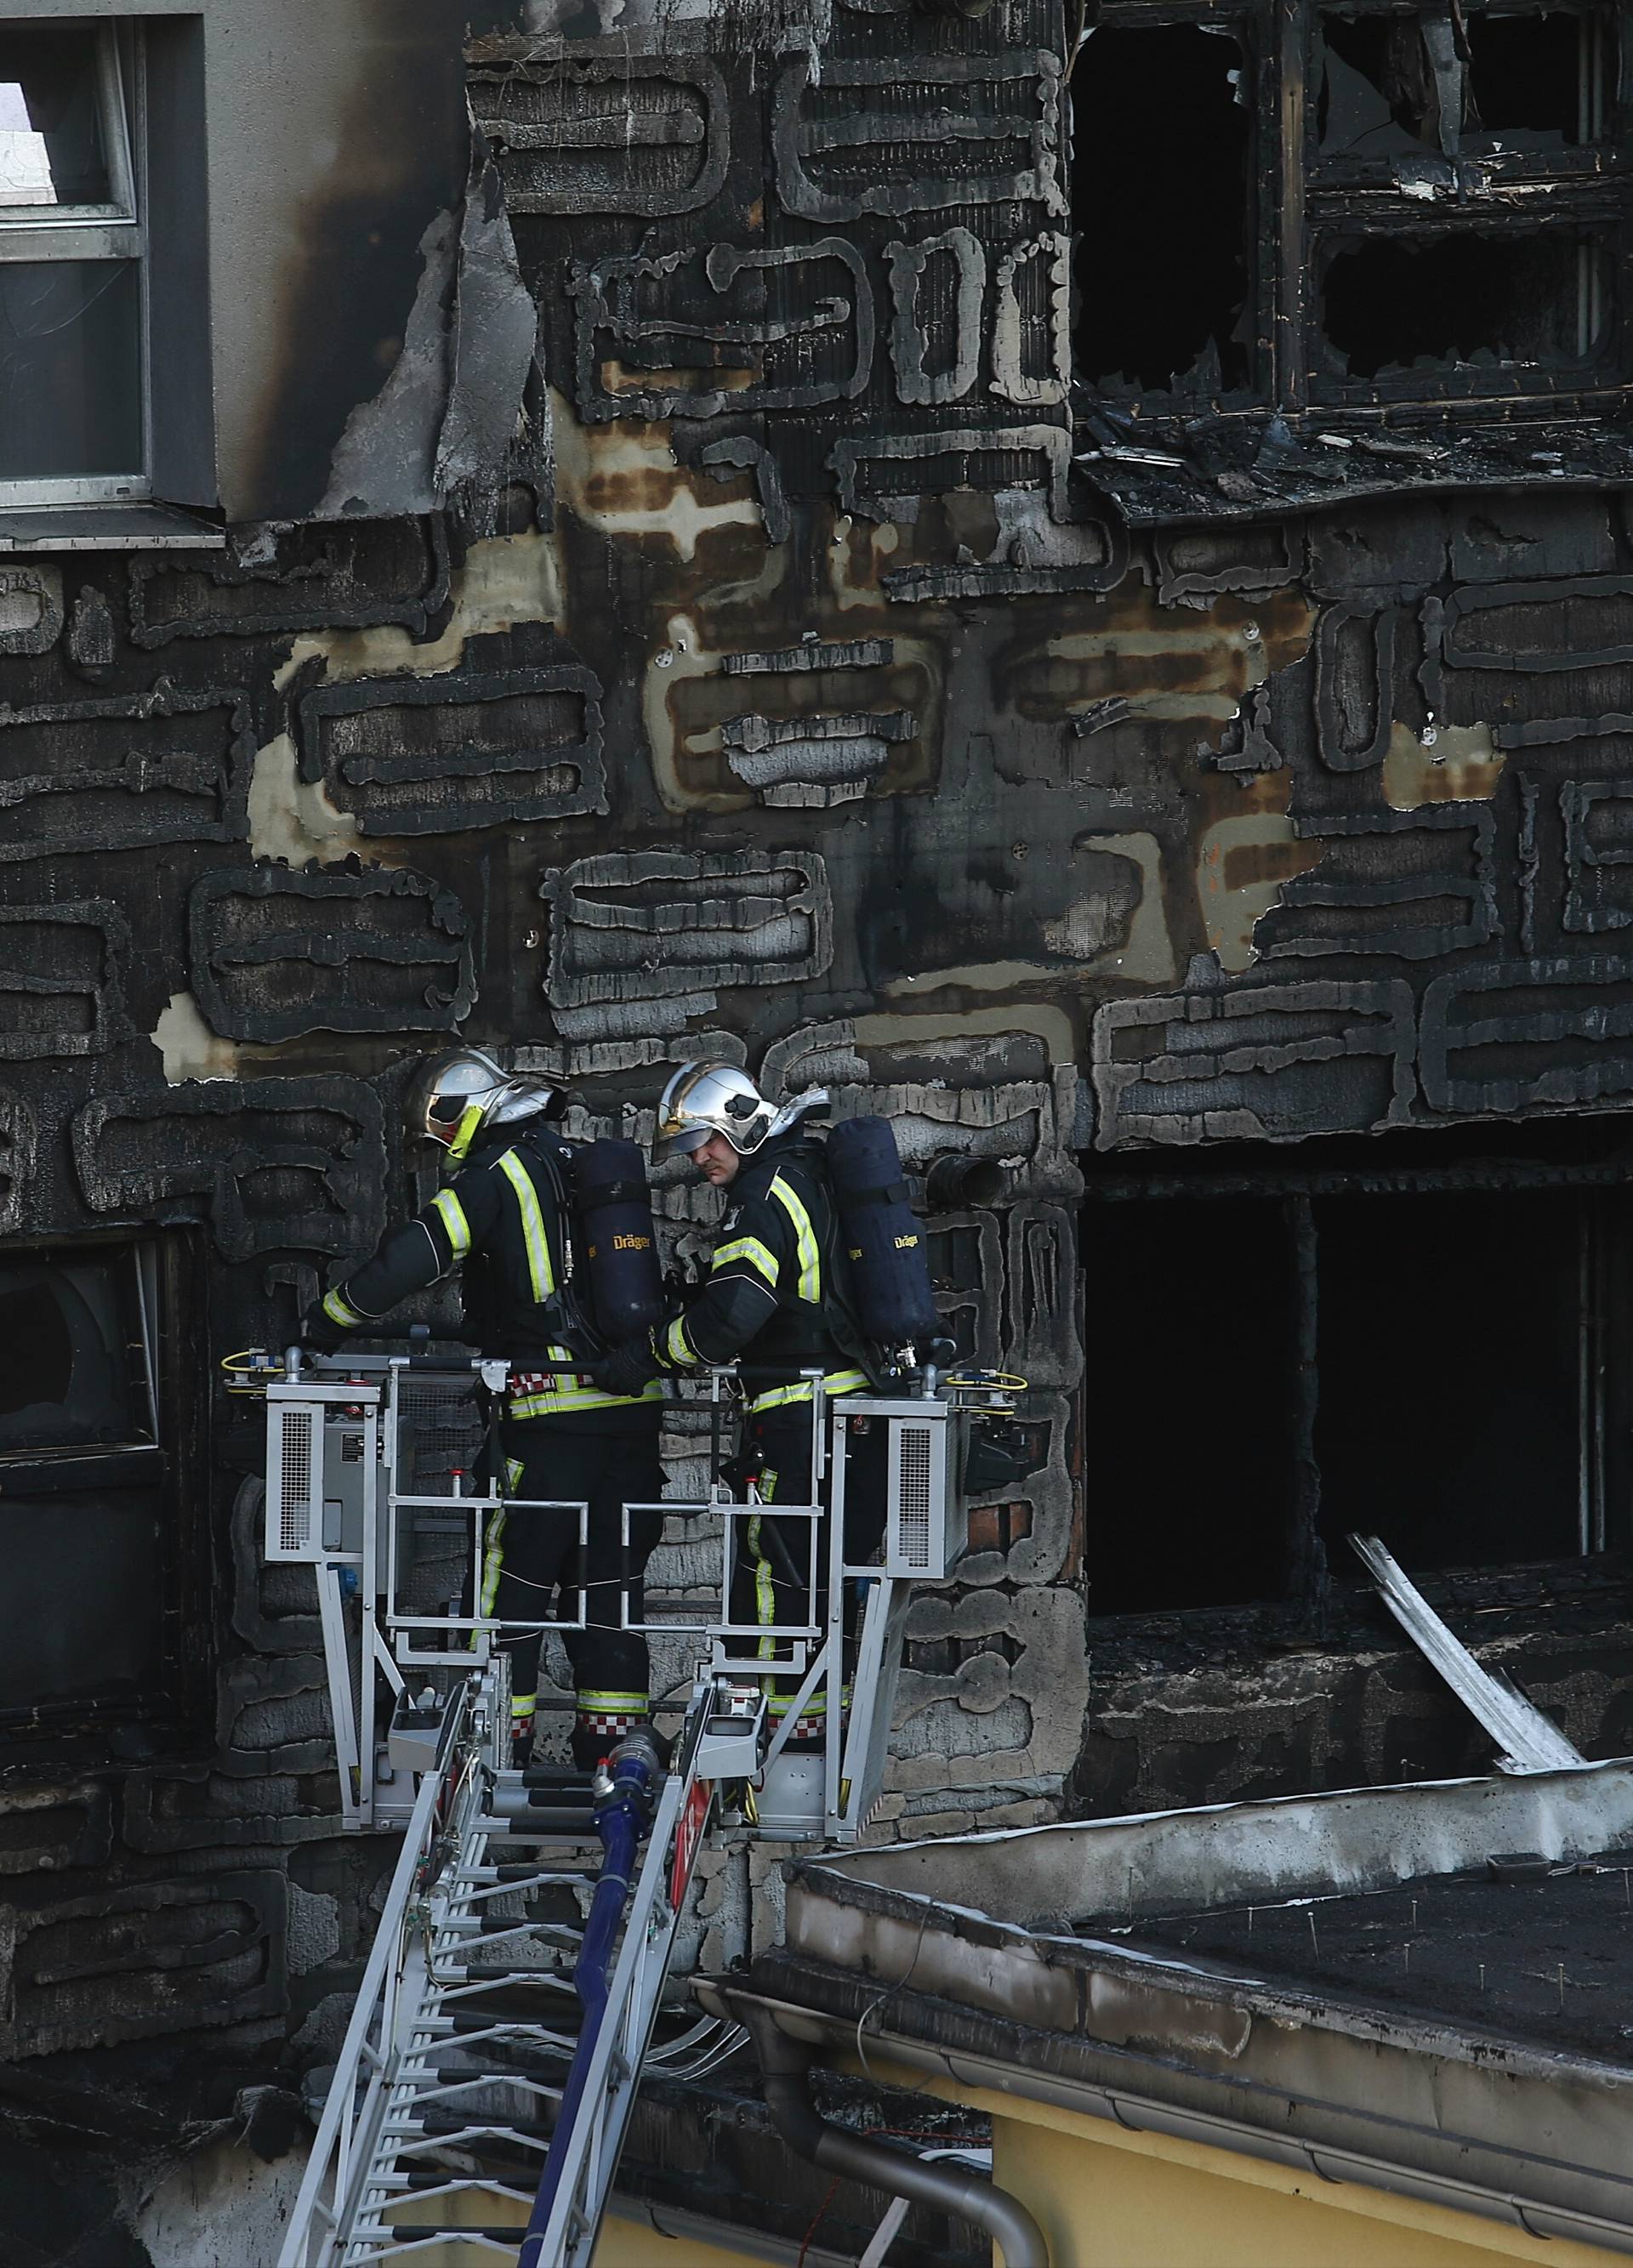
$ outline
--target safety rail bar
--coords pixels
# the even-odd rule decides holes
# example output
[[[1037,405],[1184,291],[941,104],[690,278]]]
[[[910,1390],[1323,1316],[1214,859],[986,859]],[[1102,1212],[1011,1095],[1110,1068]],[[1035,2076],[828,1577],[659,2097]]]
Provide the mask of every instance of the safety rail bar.
[[[423,1774],[306,2169],[291,2215],[277,2268],[336,2268],[355,2202],[353,2192],[368,2167],[395,2075],[393,2042],[404,1965],[402,1956],[423,1887],[422,1873],[456,1821],[445,1814],[444,1797],[453,1766],[462,1764],[449,1811],[480,1808],[483,1779],[466,1737],[479,1701],[495,1708],[499,1675],[491,1669],[480,1679],[462,1680],[447,1701],[434,1766]]]

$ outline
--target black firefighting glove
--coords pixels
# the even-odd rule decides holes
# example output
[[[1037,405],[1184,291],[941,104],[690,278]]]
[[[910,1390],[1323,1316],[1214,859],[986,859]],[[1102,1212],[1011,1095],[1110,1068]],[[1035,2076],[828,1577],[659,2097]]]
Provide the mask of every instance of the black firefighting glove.
[[[319,1354],[333,1352],[340,1347],[348,1334],[324,1312],[321,1303],[308,1307],[300,1320],[300,1343],[307,1351]]]
[[[603,1354],[589,1366],[588,1373],[595,1387],[602,1392],[618,1395],[638,1395],[660,1372],[647,1341],[637,1340]]]

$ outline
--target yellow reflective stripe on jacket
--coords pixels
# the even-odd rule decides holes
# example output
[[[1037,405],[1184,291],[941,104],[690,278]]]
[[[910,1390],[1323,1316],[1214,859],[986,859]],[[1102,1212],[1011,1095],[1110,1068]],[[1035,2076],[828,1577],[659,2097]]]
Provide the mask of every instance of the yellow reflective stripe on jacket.
[[[532,1178],[514,1150],[506,1152],[496,1163],[511,1184],[517,1200],[533,1297],[540,1304],[557,1288],[542,1210]],[[640,1395],[611,1395],[585,1383],[576,1373],[561,1373],[556,1387],[510,1399],[509,1414],[514,1420],[544,1417],[574,1410],[624,1406],[661,1398],[661,1388],[654,1380]],[[550,1350],[550,1360],[571,1360],[568,1349],[554,1345]]]
[[[819,1248],[808,1209],[780,1173],[772,1182],[769,1193],[781,1204],[794,1229],[800,1272],[796,1295],[802,1300],[815,1304],[820,1303],[822,1293]]]
[[[448,1239],[453,1257],[456,1260],[462,1257],[470,1249],[471,1230],[461,1200],[452,1189],[445,1189],[439,1192],[432,1201],[432,1208],[439,1214]]]
[[[612,1395],[592,1387],[577,1387],[565,1373],[562,1387],[528,1395],[512,1396],[507,1408],[512,1419],[540,1418],[578,1410],[632,1406],[663,1399],[661,1384],[654,1379],[639,1395]]]
[[[532,1293],[535,1302],[542,1303],[555,1291],[556,1285],[542,1211],[534,1182],[520,1158],[514,1150],[504,1152],[497,1163],[512,1185],[517,1199],[528,1266]]]
[[[369,1319],[349,1303],[338,1290],[327,1292],[321,1303],[321,1312],[338,1326],[347,1329],[356,1329]]]
[[[576,1706],[580,1712],[592,1709],[607,1713],[646,1712],[649,1697],[646,1691],[604,1691],[580,1688],[576,1692]]]
[[[764,1279],[771,1288],[775,1289],[779,1279],[779,1264],[773,1253],[759,1239],[744,1235],[720,1247],[713,1254],[711,1272],[717,1272],[735,1261],[746,1261]]]
[[[757,1414],[778,1408],[809,1402],[812,1398],[812,1381],[802,1379],[787,1387],[774,1388],[756,1396],[748,1405],[750,1414]],[[826,1374],[824,1383],[830,1399],[866,1390],[869,1383],[866,1375],[859,1370],[848,1369]]]

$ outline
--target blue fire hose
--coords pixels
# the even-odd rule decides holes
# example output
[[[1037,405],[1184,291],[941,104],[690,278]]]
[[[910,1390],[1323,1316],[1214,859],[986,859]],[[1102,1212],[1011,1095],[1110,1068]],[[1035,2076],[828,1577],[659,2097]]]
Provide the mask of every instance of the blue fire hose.
[[[596,1807],[594,1822],[604,1852],[582,1940],[573,1983],[586,2015],[571,2064],[543,2175],[519,2257],[518,2268],[555,2268],[542,2261],[543,2242],[563,2180],[564,2163],[582,2103],[604,2018],[617,1930],[629,1899],[639,1845],[649,1824],[660,1766],[650,1737],[639,1734],[619,1744],[610,1759],[611,1791]]]

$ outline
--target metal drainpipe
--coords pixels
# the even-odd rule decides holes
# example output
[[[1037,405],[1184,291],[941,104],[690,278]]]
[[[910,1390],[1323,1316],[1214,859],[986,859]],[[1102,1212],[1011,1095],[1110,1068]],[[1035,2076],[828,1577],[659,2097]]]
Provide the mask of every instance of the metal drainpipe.
[[[982,2228],[1000,2247],[1007,2268],[1049,2268],[1048,2246],[1036,2220],[1018,2200],[980,2175],[927,2162],[838,2128],[821,2117],[809,2097],[809,2073],[815,2051],[811,2045],[784,2035],[768,2009],[748,2005],[734,2010],[752,2036],[760,2066],[765,2099],[778,2132],[797,2154],[829,2172],[850,2177],[868,2187],[932,2206]]]

